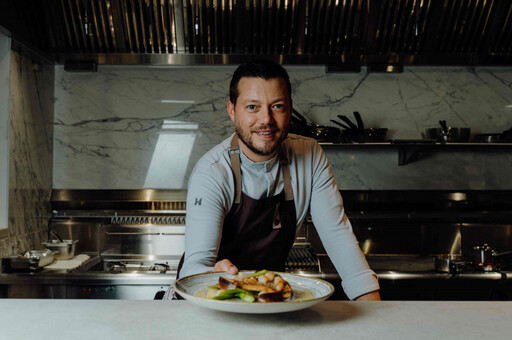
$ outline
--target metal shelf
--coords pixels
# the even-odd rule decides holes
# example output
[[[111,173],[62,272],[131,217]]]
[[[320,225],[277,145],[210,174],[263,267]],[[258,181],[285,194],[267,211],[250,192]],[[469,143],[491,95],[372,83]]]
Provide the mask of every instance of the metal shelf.
[[[427,151],[433,152],[446,151],[464,151],[497,150],[509,149],[512,148],[512,143],[454,143],[426,142],[387,141],[383,142],[353,143],[338,143],[320,142],[319,144],[324,148],[335,148],[346,149],[355,148],[359,149],[370,148],[381,148],[388,149],[392,148],[398,150],[398,164],[401,166],[412,162],[420,158],[420,153]]]

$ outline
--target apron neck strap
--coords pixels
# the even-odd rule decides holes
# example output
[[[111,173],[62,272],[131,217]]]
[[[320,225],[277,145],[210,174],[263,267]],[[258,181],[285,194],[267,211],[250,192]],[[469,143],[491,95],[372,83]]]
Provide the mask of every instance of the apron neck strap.
[[[241,199],[242,187],[242,181],[240,163],[240,151],[238,143],[238,138],[236,134],[231,138],[229,154],[230,154],[231,167],[233,172],[235,183],[235,198],[234,203],[239,204]],[[293,200],[293,192],[291,184],[291,180],[289,164],[285,149],[282,143],[279,148],[278,155],[279,160],[283,174],[284,188],[285,200],[289,201]]]

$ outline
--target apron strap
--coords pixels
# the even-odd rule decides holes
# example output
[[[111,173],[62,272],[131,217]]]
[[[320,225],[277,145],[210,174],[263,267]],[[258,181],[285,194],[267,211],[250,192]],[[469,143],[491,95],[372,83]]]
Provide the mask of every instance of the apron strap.
[[[283,173],[284,189],[285,197],[285,201],[289,201],[293,200],[293,192],[291,182],[291,180],[289,164],[285,148],[281,145],[279,153],[279,157],[281,168]]]
[[[235,196],[234,203],[239,204],[241,199],[242,187],[242,180],[240,166],[240,152],[238,142],[238,138],[236,134],[231,139],[229,154],[230,154],[231,167],[233,171],[235,183]],[[289,201],[293,200],[293,192],[291,182],[291,178],[289,164],[285,149],[281,144],[279,151],[279,159],[283,175],[284,187],[285,201]]]
[[[239,205],[241,198],[242,186],[242,182],[240,166],[240,152],[238,142],[238,138],[236,133],[231,140],[230,148],[229,153],[230,154],[231,166],[234,175],[235,185],[235,198],[234,203]]]

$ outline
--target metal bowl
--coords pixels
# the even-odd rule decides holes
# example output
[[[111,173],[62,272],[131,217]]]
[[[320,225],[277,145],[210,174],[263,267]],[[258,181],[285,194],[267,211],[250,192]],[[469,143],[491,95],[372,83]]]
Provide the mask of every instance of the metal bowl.
[[[426,139],[435,139],[442,142],[466,142],[470,139],[470,134],[471,128],[458,128],[448,127],[446,132],[442,130],[444,129],[438,128],[430,128],[426,130]]]
[[[60,260],[67,260],[73,258],[74,256],[76,244],[79,240],[63,240],[63,242],[56,240],[52,240],[50,241],[42,243],[44,247],[53,251],[58,252],[54,254],[55,259]]]

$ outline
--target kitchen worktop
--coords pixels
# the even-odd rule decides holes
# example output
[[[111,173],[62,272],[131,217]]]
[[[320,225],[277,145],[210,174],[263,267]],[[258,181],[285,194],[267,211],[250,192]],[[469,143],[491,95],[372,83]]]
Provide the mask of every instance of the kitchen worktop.
[[[313,338],[334,339],[477,339],[487,338],[502,339],[509,338],[512,331],[512,302],[442,302],[394,301],[372,302],[326,301],[305,310],[281,314],[247,315],[219,312],[199,307],[187,301],[78,300],[4,299],[0,301],[0,332],[5,339],[47,339],[50,334],[66,334],[66,338],[79,339],[233,339],[235,335],[247,339],[281,339],[288,338],[296,340]]]

